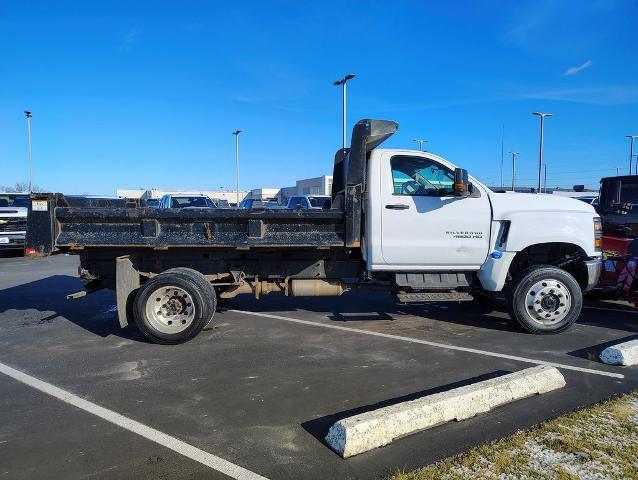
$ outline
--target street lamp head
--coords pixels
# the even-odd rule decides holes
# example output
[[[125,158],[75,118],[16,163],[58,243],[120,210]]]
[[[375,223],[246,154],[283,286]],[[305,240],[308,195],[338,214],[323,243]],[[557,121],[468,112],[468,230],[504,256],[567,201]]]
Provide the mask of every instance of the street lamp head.
[[[29,111],[24,111],[24,114],[25,112],[27,118],[31,118],[32,117],[32,113]]]
[[[356,76],[356,74],[348,74],[341,79],[334,82],[333,85],[338,86],[344,84]]]
[[[552,113],[542,112],[532,112],[533,115],[537,115],[543,117],[550,117],[554,115]]]
[[[233,132],[233,135],[238,135],[243,131],[239,130],[235,130],[237,131]]]
[[[625,137],[627,138],[634,139],[638,139],[638,135],[626,135]]]

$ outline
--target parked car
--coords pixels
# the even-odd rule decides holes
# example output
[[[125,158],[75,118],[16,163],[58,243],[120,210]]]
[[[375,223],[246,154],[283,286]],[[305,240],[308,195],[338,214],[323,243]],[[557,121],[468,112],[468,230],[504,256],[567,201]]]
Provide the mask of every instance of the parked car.
[[[146,205],[150,208],[159,208],[160,203],[160,199],[146,199]]]
[[[280,208],[297,209],[329,209],[331,206],[331,197],[326,195],[302,195],[298,196],[293,196],[283,202],[279,206]]]
[[[231,208],[231,206],[227,199],[214,199],[213,201],[216,203],[218,208]]]
[[[250,199],[245,199],[240,203],[239,208],[244,209],[267,209],[276,208],[277,206],[276,202],[266,201],[260,199],[256,199],[248,198]]]
[[[167,194],[162,197],[158,208],[217,208],[217,205],[208,197],[204,195],[195,195]]]
[[[21,194],[13,193],[0,193],[0,250],[15,250],[24,249],[26,232],[29,195],[25,193]]]

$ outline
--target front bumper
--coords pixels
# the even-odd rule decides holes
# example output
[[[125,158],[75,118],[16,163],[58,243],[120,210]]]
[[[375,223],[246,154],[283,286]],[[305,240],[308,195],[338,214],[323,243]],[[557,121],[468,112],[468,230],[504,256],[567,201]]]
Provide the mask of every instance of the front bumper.
[[[0,251],[4,250],[17,249],[24,249],[25,243],[25,234],[5,233],[0,232]]]
[[[594,258],[596,259],[585,260],[584,263],[587,273],[587,283],[582,292],[587,292],[593,289],[597,285],[601,275],[602,271],[603,264],[601,258]]]

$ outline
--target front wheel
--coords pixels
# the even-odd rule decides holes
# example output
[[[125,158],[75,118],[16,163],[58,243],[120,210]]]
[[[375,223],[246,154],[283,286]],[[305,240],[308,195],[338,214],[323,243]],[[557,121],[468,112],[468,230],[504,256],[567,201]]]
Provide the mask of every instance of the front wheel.
[[[134,318],[139,329],[152,342],[160,344],[176,344],[183,343],[195,337],[207,324],[213,316],[215,309],[215,303],[214,298],[199,282],[182,272],[167,271],[152,278],[142,285],[137,294],[133,306]]]
[[[571,274],[559,268],[547,265],[533,266],[519,273],[509,287],[507,298],[507,304],[511,317],[518,322],[520,326],[530,333],[539,334],[559,333],[567,329],[576,322],[582,309],[582,291],[579,284]]]

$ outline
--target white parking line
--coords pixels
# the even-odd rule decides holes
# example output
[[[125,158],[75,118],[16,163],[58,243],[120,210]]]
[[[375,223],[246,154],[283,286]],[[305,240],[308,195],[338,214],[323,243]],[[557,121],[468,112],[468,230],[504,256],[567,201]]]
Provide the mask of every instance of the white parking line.
[[[67,391],[22,372],[0,362],[0,372],[14,379],[40,391],[125,429],[172,450],[184,456],[209,467],[234,479],[241,480],[267,480],[266,478],[221,458],[199,449],[176,438],[91,402],[81,398]]]
[[[500,358],[538,365],[548,365],[567,370],[570,370],[616,378],[624,378],[623,374],[609,372],[593,369],[579,367],[552,362],[523,357],[482,350],[429,341],[415,338],[364,330],[336,325],[285,317],[257,312],[253,312],[238,310],[228,310],[228,311],[274,319],[283,320],[295,323],[356,333],[397,340],[414,343],[435,347]]]

